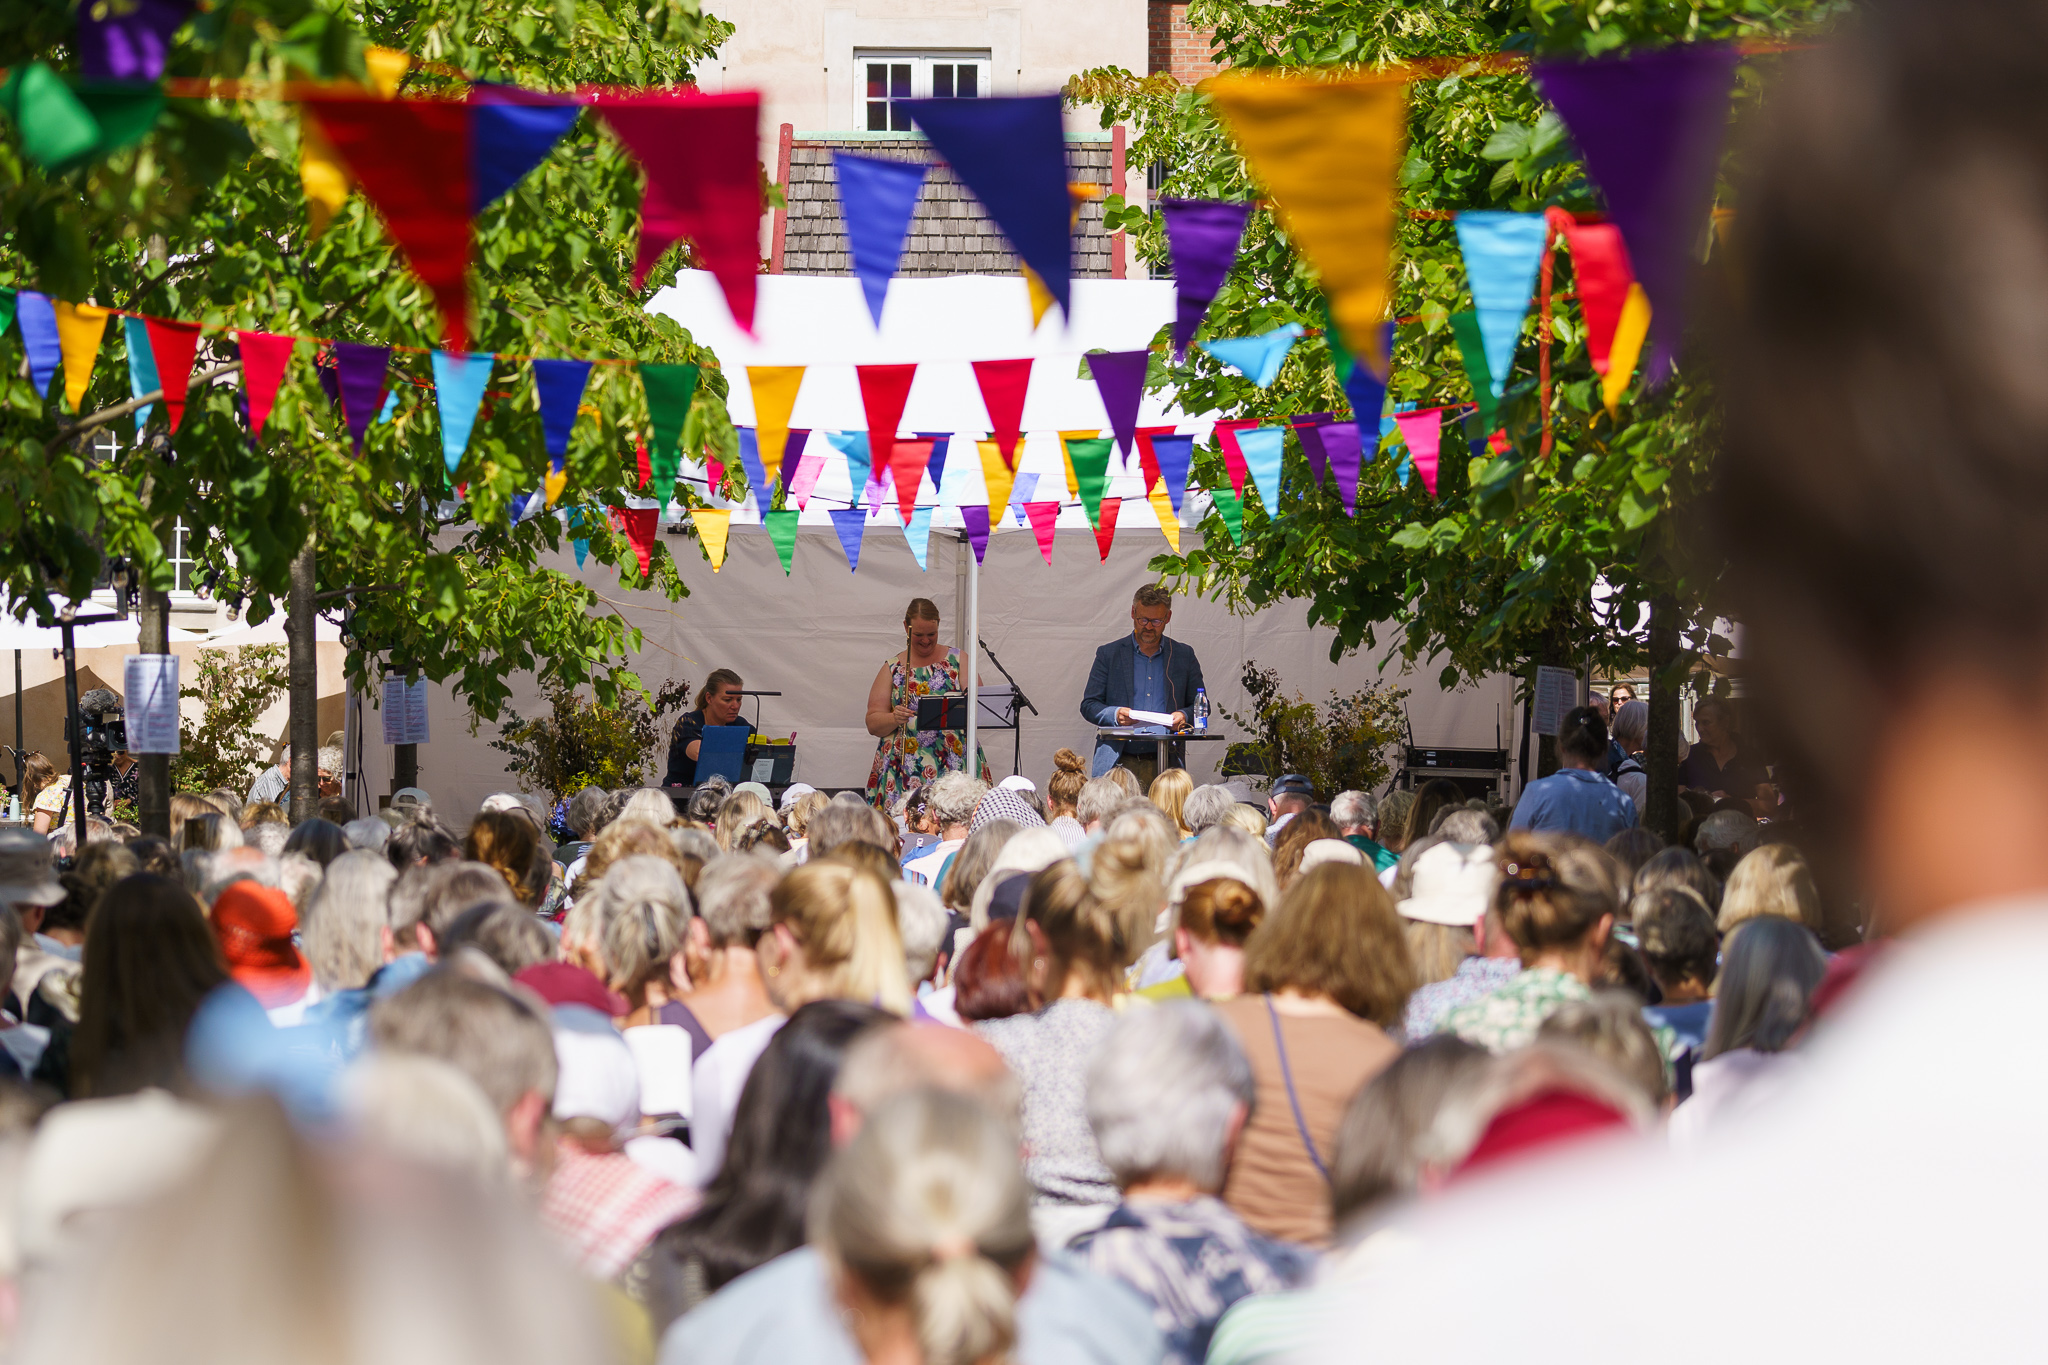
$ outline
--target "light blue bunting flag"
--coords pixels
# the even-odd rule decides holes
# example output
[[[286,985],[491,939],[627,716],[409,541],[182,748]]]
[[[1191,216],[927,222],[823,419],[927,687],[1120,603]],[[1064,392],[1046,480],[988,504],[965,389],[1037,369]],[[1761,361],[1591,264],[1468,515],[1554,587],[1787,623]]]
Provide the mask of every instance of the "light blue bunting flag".
[[[1258,427],[1237,432],[1238,443],[1249,471],[1269,517],[1278,514],[1285,429],[1278,427]]]
[[[123,318],[132,396],[137,397],[160,390],[161,386],[145,321],[142,317],[129,316]],[[155,405],[147,403],[134,412],[135,428],[140,433]]]
[[[431,356],[441,423],[444,458],[448,472],[453,475],[469,442],[495,360],[493,353],[454,354],[436,349]]]
[[[1028,514],[1024,507],[1034,496],[1039,478],[1038,472],[1018,472],[1013,483],[1009,508],[1015,515],[1017,525],[1021,527],[1028,524]]]
[[[904,526],[905,537],[921,570],[927,569],[928,544],[933,510],[931,506],[920,506],[915,509],[910,519]]]
[[[1268,387],[1274,382],[1287,355],[1305,330],[1297,323],[1289,323],[1260,336],[1204,341],[1197,344],[1217,360],[1238,369],[1260,387]]]
[[[1540,268],[1546,233],[1543,214],[1494,211],[1462,211],[1454,221],[1475,306],[1494,397],[1502,397]]]
[[[853,499],[857,504],[865,498],[869,503],[870,515],[879,504],[880,490],[871,481],[871,461],[867,433],[863,431],[827,433],[827,441],[845,457]]]

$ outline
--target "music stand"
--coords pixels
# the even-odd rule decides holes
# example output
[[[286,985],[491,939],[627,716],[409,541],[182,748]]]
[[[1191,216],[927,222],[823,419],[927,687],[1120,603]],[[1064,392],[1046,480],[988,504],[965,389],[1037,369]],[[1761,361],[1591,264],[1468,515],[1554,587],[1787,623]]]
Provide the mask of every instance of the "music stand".
[[[921,696],[917,702],[915,729],[919,732],[964,732],[967,726],[968,700],[964,695]]]
[[[1013,772],[1021,772],[1021,732],[1022,694],[1014,685],[1004,686],[983,686],[977,690],[977,731],[997,731],[1008,730],[1013,732]]]

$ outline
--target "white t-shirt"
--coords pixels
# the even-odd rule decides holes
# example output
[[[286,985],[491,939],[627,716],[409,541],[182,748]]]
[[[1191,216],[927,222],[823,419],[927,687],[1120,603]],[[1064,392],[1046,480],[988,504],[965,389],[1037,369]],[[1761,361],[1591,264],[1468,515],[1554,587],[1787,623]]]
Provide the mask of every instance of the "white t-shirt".
[[[965,839],[944,840],[923,854],[902,865],[905,879],[917,885],[936,888],[936,880],[947,859],[964,845]]]
[[[740,1094],[756,1061],[787,1018],[775,1013],[723,1035],[695,1059],[692,1069],[692,1099],[691,1138],[700,1182],[707,1185],[718,1175]]]

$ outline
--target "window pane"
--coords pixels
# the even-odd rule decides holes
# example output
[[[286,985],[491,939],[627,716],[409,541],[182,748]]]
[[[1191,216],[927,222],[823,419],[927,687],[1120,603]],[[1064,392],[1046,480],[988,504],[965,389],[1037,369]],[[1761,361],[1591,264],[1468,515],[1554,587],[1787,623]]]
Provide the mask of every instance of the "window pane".
[[[867,106],[867,120],[866,127],[868,131],[888,131],[889,115],[889,107],[886,101],[870,101]]]
[[[890,93],[893,98],[903,99],[912,97],[911,73],[913,68],[907,63],[890,65]]]
[[[888,65],[881,63],[869,63],[866,68],[867,72],[867,97],[873,99],[885,98],[888,94],[887,83]]]
[[[893,131],[904,132],[913,131],[913,122],[905,107],[891,103],[891,127]]]
[[[946,64],[938,64],[933,66],[932,85],[932,97],[937,98],[952,98],[954,94],[954,66]]]
[[[960,98],[978,98],[978,67],[970,64],[961,64],[956,69],[957,73],[955,94]]]

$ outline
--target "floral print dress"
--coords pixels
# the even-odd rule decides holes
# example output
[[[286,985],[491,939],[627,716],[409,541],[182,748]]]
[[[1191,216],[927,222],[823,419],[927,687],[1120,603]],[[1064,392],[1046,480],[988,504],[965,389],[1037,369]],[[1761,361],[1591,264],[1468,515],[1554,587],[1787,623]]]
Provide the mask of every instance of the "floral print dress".
[[[948,731],[919,732],[900,730],[880,739],[867,790],[869,802],[886,812],[898,798],[933,781],[945,772],[964,768],[964,733]],[[909,667],[902,656],[890,661],[891,678],[890,707],[910,705],[914,714],[918,698],[963,691],[959,682],[963,669],[958,651],[949,647],[943,659],[926,666]],[[979,775],[984,782],[992,779],[985,755],[977,745]]]

